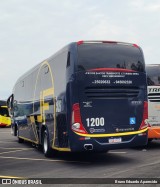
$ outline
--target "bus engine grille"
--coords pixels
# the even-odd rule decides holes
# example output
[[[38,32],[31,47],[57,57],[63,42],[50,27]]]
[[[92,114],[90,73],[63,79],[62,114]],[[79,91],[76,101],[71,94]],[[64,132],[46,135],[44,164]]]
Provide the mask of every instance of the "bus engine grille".
[[[148,100],[151,102],[160,102],[160,93],[149,93],[148,96]]]
[[[136,87],[86,87],[85,89],[85,93],[88,98],[93,99],[121,99],[134,98],[138,96],[140,89]]]

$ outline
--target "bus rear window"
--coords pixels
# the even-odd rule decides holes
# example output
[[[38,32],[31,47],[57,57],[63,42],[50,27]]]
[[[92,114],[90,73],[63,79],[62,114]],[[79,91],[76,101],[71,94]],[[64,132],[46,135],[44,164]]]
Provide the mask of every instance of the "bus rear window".
[[[8,109],[3,107],[0,107],[0,115],[7,117],[9,117]]]
[[[127,45],[112,44],[100,43],[93,43],[91,44],[85,43],[78,46],[78,58],[77,71],[83,71],[100,68],[116,68],[127,69],[136,71],[140,72],[144,72],[145,70],[144,61],[142,53],[139,48]]]
[[[149,84],[150,86],[153,85],[160,85],[160,66],[158,65],[152,65],[150,66],[149,64],[147,67],[146,65],[147,79],[148,86]]]

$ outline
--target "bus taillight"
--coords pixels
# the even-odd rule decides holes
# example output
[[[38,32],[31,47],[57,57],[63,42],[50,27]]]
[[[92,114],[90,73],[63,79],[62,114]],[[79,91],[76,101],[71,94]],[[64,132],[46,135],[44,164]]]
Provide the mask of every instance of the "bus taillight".
[[[72,122],[71,127],[73,131],[85,134],[87,134],[87,132],[83,126],[81,118],[80,111],[79,103],[77,103],[73,105],[72,110]]]
[[[148,102],[144,101],[144,105],[143,116],[142,122],[140,128],[140,129],[144,129],[144,128],[148,127],[148,121],[147,123],[148,117]]]
[[[77,45],[80,45],[84,43],[84,41],[82,40],[80,41],[79,42],[78,40]]]

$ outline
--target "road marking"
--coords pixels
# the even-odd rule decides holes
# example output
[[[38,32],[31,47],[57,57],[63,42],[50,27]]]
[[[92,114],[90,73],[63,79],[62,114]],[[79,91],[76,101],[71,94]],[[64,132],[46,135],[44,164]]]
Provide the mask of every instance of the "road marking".
[[[112,177],[111,178],[115,176],[115,177],[120,175],[120,174],[124,176],[124,173],[128,173],[126,172],[130,173],[128,172],[136,170],[135,171],[135,173],[138,169],[143,168],[143,170],[145,166],[146,167],[160,164],[160,161],[155,161],[155,162],[144,164],[135,166],[134,168],[134,166],[129,168],[130,169],[122,170],[117,172],[111,173],[113,174],[107,175],[108,178]]]
[[[4,178],[4,179],[8,178],[11,179],[9,178],[13,179],[11,178],[20,179],[26,179],[24,177],[20,177],[12,176],[6,176],[0,175],[0,178]]]
[[[121,154],[126,154],[128,152],[119,152],[113,151],[109,151],[108,153]]]
[[[16,143],[12,141],[7,142],[1,141],[0,141],[0,143]]]
[[[19,151],[23,151],[23,149],[19,150],[11,151],[5,152],[1,152],[0,155],[8,153],[19,152]]]
[[[20,147],[14,148],[10,148],[0,147],[0,149],[14,149],[19,150],[20,149],[27,150],[36,149],[34,148],[20,148],[22,147],[18,148]]]
[[[1,134],[5,133],[10,134],[7,132],[0,131],[0,133],[3,133]]]
[[[66,162],[77,163],[90,164],[90,162],[84,162],[78,161],[74,161],[60,160],[56,160],[42,159],[30,158],[26,158],[14,157],[10,157],[0,156],[0,158],[9,159],[24,160],[35,161],[39,161],[54,162]]]

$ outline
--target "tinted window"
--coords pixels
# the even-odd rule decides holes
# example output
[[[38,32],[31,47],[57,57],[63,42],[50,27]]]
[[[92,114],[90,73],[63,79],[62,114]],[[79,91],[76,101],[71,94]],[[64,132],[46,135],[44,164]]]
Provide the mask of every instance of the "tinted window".
[[[114,44],[99,43],[97,43],[92,44],[83,44],[78,46],[78,61],[77,70],[80,71],[98,68],[118,68],[129,69],[142,72],[144,71],[144,61],[143,56],[139,48],[131,46],[126,45]]]
[[[158,65],[152,65],[150,66],[146,66],[147,78],[148,85],[160,85],[160,66]]]
[[[0,115],[4,116],[9,117],[8,109],[3,107],[0,107]]]

